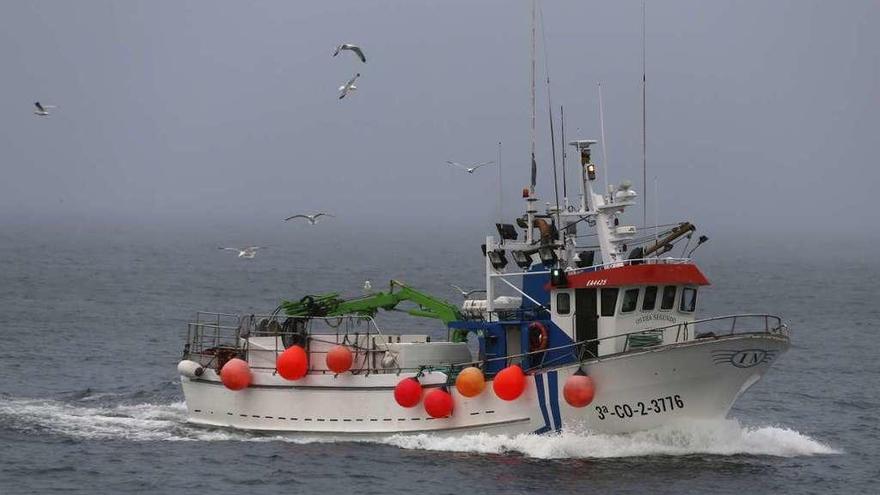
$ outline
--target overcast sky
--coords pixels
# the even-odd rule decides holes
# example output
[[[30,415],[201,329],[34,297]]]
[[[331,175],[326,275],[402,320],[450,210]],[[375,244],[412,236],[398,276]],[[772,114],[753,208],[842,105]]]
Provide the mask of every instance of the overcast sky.
[[[337,214],[339,223],[460,223],[481,228],[498,215],[498,170],[487,166],[471,176],[448,167],[444,162],[495,160],[500,140],[506,217],[519,213],[518,195],[528,179],[529,97],[529,3],[525,1],[172,1],[8,1],[0,3],[0,222],[260,223],[274,226],[288,214],[322,208]],[[708,1],[647,3],[649,221],[689,219],[712,230],[804,232],[830,228],[844,233],[878,230],[875,192],[880,182],[876,147],[880,129],[880,1]],[[554,106],[565,105],[567,137],[600,138],[596,82],[603,81],[610,180],[632,179],[641,194],[641,1],[543,1],[548,59],[539,44],[539,68],[549,61]],[[549,201],[553,196],[545,84],[538,87],[539,193]],[[365,47],[366,65],[349,53],[331,57],[335,44],[352,41]],[[360,71],[357,93],[339,102],[335,88]],[[36,100],[60,106],[49,119],[31,114]],[[659,199],[655,207],[654,177],[658,177]]]

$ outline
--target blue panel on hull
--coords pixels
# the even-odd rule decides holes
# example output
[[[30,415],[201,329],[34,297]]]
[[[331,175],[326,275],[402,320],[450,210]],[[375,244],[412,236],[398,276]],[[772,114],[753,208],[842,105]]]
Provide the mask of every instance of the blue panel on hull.
[[[457,321],[449,323],[448,328],[480,333],[480,349],[483,356],[487,361],[482,369],[490,377],[508,365],[507,360],[501,359],[490,361],[494,358],[503,358],[507,356],[508,348],[518,348],[525,352],[529,349],[529,338],[528,325],[536,321],[540,322],[547,330],[548,337],[547,348],[563,347],[573,343],[572,339],[550,320],[549,308],[550,304],[550,294],[545,288],[549,282],[549,273],[522,276],[522,290],[529,297],[523,297],[520,310],[499,311],[496,316],[507,319],[497,322],[471,321]],[[557,366],[577,361],[577,353],[575,348],[565,348],[527,356],[522,359],[510,360],[519,364],[527,371],[533,371],[552,366]],[[517,347],[508,345],[507,339],[509,327],[513,327],[514,333],[518,328],[520,341]],[[528,270],[532,272],[546,271],[550,269],[541,263]]]
[[[547,374],[548,378],[549,398],[552,415],[556,431],[559,432],[562,428],[561,417],[559,405],[558,388],[558,371],[552,371]]]
[[[548,307],[550,302],[549,292],[544,288],[549,282],[549,274],[537,274],[531,275],[523,276],[522,288],[523,292],[543,306]],[[533,301],[526,297],[523,297],[521,307],[523,309],[531,309],[537,306]],[[532,267],[529,271],[532,272],[549,270],[549,268],[541,264]]]
[[[450,322],[449,328],[466,330],[480,334],[480,349],[484,358],[488,361],[483,368],[487,376],[492,376],[509,364],[503,359],[491,359],[507,357],[508,347],[506,327],[518,327],[520,340],[519,348],[525,350],[529,348],[528,326],[535,321],[542,323],[548,331],[548,349],[566,346],[573,343],[572,339],[551,321],[543,320],[516,320],[496,322],[468,321],[462,321]],[[546,367],[557,366],[575,362],[577,358],[577,350],[573,347],[547,351],[541,354],[533,354],[522,360],[514,360],[522,366],[525,371],[535,371]]]
[[[536,434],[542,434],[551,431],[550,421],[545,400],[544,386],[543,375],[537,374],[539,375],[535,375],[536,394],[538,403],[541,411],[544,422],[544,426],[535,431]]]

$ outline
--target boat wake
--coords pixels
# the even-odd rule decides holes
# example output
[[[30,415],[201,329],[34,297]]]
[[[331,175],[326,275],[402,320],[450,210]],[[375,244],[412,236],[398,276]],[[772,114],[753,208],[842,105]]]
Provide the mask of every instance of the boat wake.
[[[669,426],[648,431],[624,434],[572,433],[568,432],[554,435],[502,435],[474,434],[455,437],[439,438],[426,435],[393,437],[387,442],[401,448],[491,454],[517,453],[528,457],[544,459],[597,458],[615,458],[666,455],[674,456],[699,454],[722,455],[761,455],[787,457],[827,454],[840,454],[838,450],[791,429],[771,426],[751,427],[741,425],[739,421],[727,419],[691,423],[687,426]]]
[[[451,437],[442,437],[426,435],[399,435],[362,441],[409,449],[486,454],[514,454],[543,459],[635,457],[643,456],[708,454],[719,455],[762,455],[790,457],[823,454],[839,454],[838,450],[791,429],[770,426],[756,427],[743,426],[736,419],[692,423],[687,427],[667,427],[650,431],[617,435],[586,433],[565,433],[557,435],[507,435],[473,434]],[[142,403],[137,404],[93,405],[88,400],[68,401],[36,399],[0,398],[0,423],[3,429],[29,434],[51,434],[83,440],[166,441],[239,441],[308,443],[352,441],[350,438],[266,433],[200,427],[186,423],[186,409],[183,401],[166,404]]]

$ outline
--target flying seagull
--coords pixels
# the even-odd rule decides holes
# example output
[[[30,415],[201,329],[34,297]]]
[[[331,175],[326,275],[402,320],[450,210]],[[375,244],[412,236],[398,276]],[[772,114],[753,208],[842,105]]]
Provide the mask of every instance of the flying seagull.
[[[337,46],[333,55],[335,58],[342,50],[349,50],[355,53],[360,59],[364,64],[366,61],[365,56],[362,50],[359,46],[347,43],[345,43]]]
[[[462,296],[463,298],[467,299],[471,294],[481,292],[485,292],[485,289],[476,289],[470,290],[468,291],[455,284],[450,284],[450,286],[457,290]]]
[[[353,77],[344,85],[339,87],[340,94],[339,97],[340,100],[344,98],[349,92],[357,90],[357,88],[354,84],[355,80],[361,75],[358,73]]]
[[[453,166],[461,169],[471,174],[473,174],[478,168],[495,163],[494,161],[489,161],[476,164],[470,166],[464,165],[460,163],[452,161],[447,161],[446,163]]]
[[[259,249],[263,249],[263,247],[257,246],[251,246],[243,249],[228,247],[218,247],[218,249],[231,251],[238,252],[238,257],[246,259],[253,259]]]
[[[334,217],[334,215],[327,213],[323,212],[319,212],[311,215],[305,214],[299,214],[295,215],[285,218],[285,221],[289,221],[298,218],[302,218],[307,219],[310,224],[313,225],[317,224],[319,217],[324,216],[330,217]]]
[[[47,110],[53,108],[57,107],[53,105],[43,105],[38,101],[34,103],[37,110],[33,113],[40,116],[49,116],[51,113]]]

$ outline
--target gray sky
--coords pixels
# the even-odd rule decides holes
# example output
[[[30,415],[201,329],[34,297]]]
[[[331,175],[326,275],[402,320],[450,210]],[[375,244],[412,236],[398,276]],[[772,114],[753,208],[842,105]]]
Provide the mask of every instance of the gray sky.
[[[444,161],[495,160],[497,141],[503,141],[504,199],[508,218],[521,211],[517,200],[528,176],[529,6],[528,1],[398,1],[358,2],[11,1],[0,4],[0,62],[3,68],[0,115],[0,222],[140,222],[144,223],[263,222],[275,228],[282,217],[301,210],[327,209],[338,214],[340,224],[393,222],[485,225],[497,215],[497,170],[485,167],[472,177],[449,168]],[[877,231],[873,192],[880,181],[874,148],[880,128],[880,3],[873,1],[694,2],[647,2],[647,32],[649,176],[659,176],[659,221],[690,219],[711,230],[805,232],[826,228],[842,232]],[[565,104],[568,137],[599,138],[596,81],[603,81],[611,181],[630,178],[641,193],[641,2],[543,1],[554,105]],[[539,85],[539,191],[548,201],[552,195],[545,85]],[[350,52],[331,58],[332,48],[342,40],[362,44],[369,61],[361,65]],[[335,88],[359,70],[358,94],[339,102]],[[60,105],[53,117],[43,120],[30,113],[34,101]]]

